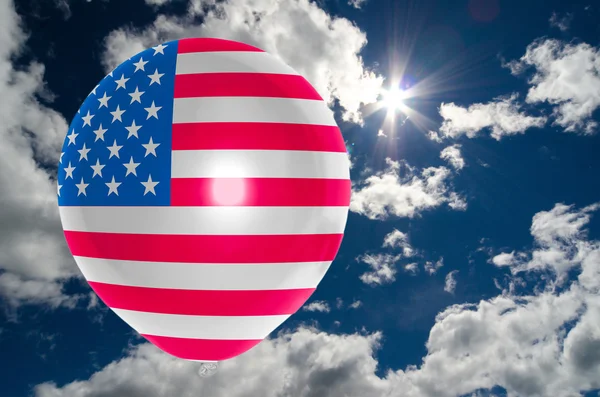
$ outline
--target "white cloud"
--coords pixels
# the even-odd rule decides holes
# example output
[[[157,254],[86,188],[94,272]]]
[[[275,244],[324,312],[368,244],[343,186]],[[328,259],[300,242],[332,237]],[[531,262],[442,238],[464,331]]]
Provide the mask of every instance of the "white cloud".
[[[382,248],[388,248],[397,253],[393,255],[389,253],[367,254],[357,257],[356,260],[367,264],[371,267],[371,271],[361,275],[360,278],[363,282],[372,286],[377,285],[388,284],[395,281],[397,272],[397,266],[401,259],[407,258],[424,260],[425,253],[412,247],[409,242],[408,234],[396,229],[384,236]],[[439,268],[443,266],[443,257],[436,262],[426,261],[424,265],[425,271],[430,275],[435,274]],[[419,271],[419,262],[403,263],[400,268],[411,275],[416,275]],[[400,253],[396,252],[400,249]]]
[[[364,283],[372,286],[377,285],[389,284],[395,281],[397,272],[396,267],[396,263],[401,259],[402,255],[378,254],[365,254],[356,259],[364,263],[371,267],[371,271],[361,275],[360,278]]]
[[[437,262],[427,261],[425,264],[425,271],[431,275],[432,275],[436,274],[439,269],[444,266],[443,257],[441,257]]]
[[[468,138],[475,138],[483,129],[490,129],[492,138],[499,140],[503,137],[523,133],[528,129],[534,127],[541,128],[546,122],[546,118],[530,116],[521,111],[521,107],[517,102],[517,94],[513,94],[509,97],[497,98],[486,104],[477,103],[471,105],[467,108],[459,106],[453,103],[442,103],[439,112],[444,120],[439,131],[446,137],[456,138],[465,134]]]
[[[398,162],[386,159],[387,168],[383,171],[370,176],[353,188],[350,210],[373,219],[384,220],[390,215],[401,217],[414,217],[422,211],[435,208],[446,202],[455,209],[466,209],[466,203],[456,192],[451,191],[450,180],[451,174],[450,170],[444,167],[431,167],[423,169],[420,173],[405,163]]]
[[[351,305],[350,303],[349,308],[356,309],[362,306],[362,302],[359,300],[354,301]]]
[[[412,275],[416,275],[418,272],[419,268],[417,263],[411,263],[404,265],[404,270]]]
[[[402,253],[405,257],[409,257],[415,255],[415,251],[410,244],[408,240],[408,235],[396,229],[389,233],[384,237],[384,241],[382,247],[397,248],[402,248]]]
[[[455,278],[455,276],[458,272],[458,270],[453,270],[447,274],[445,278],[445,282],[444,291],[449,292],[447,293],[453,294],[456,288],[457,282]]]
[[[511,266],[515,261],[516,260],[514,251],[513,251],[509,253],[502,253],[497,255],[492,258],[492,263],[497,266],[499,267],[506,266]]]
[[[440,153],[440,158],[447,161],[451,166],[460,171],[465,166],[465,162],[460,151],[461,145],[455,144],[456,145],[449,146],[442,150],[441,155]]]
[[[427,137],[431,140],[440,143],[442,142],[442,138],[440,136],[438,132],[429,130],[427,133]]]
[[[513,274],[534,270],[550,270],[554,272],[559,282],[564,281],[568,271],[576,266],[580,266],[583,261],[590,258],[590,253],[594,251],[594,246],[581,239],[586,235],[584,228],[589,222],[592,212],[597,210],[600,206],[596,204],[585,207],[576,211],[572,205],[556,204],[552,210],[539,212],[533,218],[531,233],[534,238],[535,247],[531,252],[503,253],[492,258],[492,262],[498,266],[510,266]]]
[[[61,282],[79,273],[65,243],[59,219],[56,197],[56,184],[49,169],[56,167],[67,126],[65,119],[58,113],[46,107],[36,99],[36,95],[48,96],[43,82],[44,66],[34,62],[17,70],[10,60],[24,48],[26,37],[20,26],[21,21],[15,11],[13,2],[0,2],[0,91],[2,95],[2,105],[0,109],[0,179],[0,203],[0,269],[4,271],[0,278],[0,293],[13,305],[24,303],[47,303],[53,306],[62,305],[72,305],[74,297],[64,297]]]
[[[255,45],[279,57],[308,79],[327,102],[337,99],[344,110],[342,119],[361,123],[360,105],[376,102],[384,78],[365,68],[360,52],[367,42],[366,34],[347,19],[330,16],[315,3],[307,0],[282,1],[278,0],[231,0],[220,2],[201,0],[191,0],[188,16],[178,17],[159,15],[153,24],[142,30],[133,30],[125,27],[113,32],[108,36],[103,59],[108,72],[124,60],[145,48],[166,40],[184,37],[217,37],[240,41]],[[198,17],[202,18],[203,23],[198,23]]]
[[[302,307],[304,311],[321,312],[327,313],[330,312],[330,308],[329,304],[325,301],[314,301],[309,304]]]
[[[145,3],[151,6],[161,6],[166,4],[172,1],[173,0],[145,0]]]
[[[265,341],[246,354],[223,363],[218,373],[209,379],[196,376],[197,365],[175,359],[146,344],[134,349],[127,357],[106,366],[87,380],[76,381],[60,387],[52,383],[39,384],[35,389],[36,397],[95,397],[117,395],[156,397],[170,395],[182,396],[233,397],[251,395],[274,397],[285,395],[304,397],[328,396],[333,397],[391,396],[418,397],[452,397],[484,391],[496,386],[506,389],[509,396],[548,397],[574,397],[585,391],[600,388],[600,296],[600,241],[587,241],[584,227],[594,206],[577,210],[572,207],[565,208],[559,204],[552,210],[538,213],[531,222],[534,239],[553,244],[559,239],[568,244],[559,247],[570,252],[577,247],[576,261],[581,270],[577,278],[559,293],[550,288],[529,296],[515,296],[508,293],[474,304],[452,305],[437,316],[426,344],[427,353],[420,364],[397,370],[386,371],[381,377],[375,374],[377,362],[373,355],[381,342],[381,334],[363,335],[333,335],[304,328],[291,332],[287,331],[270,340]],[[241,378],[245,382],[230,382]]]
[[[348,3],[348,4],[357,9],[360,9],[366,4],[367,0],[349,0]]]
[[[167,396],[190,397],[194,396],[223,397],[261,396],[265,397],[288,396],[308,397],[329,396],[333,397],[379,395],[385,390],[386,384],[374,375],[377,362],[371,355],[378,346],[381,335],[377,333],[368,335],[331,335],[311,329],[301,328],[295,332],[283,333],[273,340],[266,340],[249,352],[235,359],[222,362],[217,372],[209,378],[198,377],[198,364],[183,361],[169,356],[148,344],[134,348],[130,356],[110,364],[88,380],[74,382],[59,388],[53,383],[38,385],[35,390],[36,397],[146,396],[150,397]]]
[[[598,123],[592,119],[592,113],[600,107],[600,50],[585,43],[571,44],[552,39],[541,39],[534,42],[528,46],[525,54],[517,61],[513,61],[507,65],[513,74],[520,74],[530,67],[534,67],[534,73],[528,83],[533,86],[528,91],[526,101],[533,104],[546,102],[553,105],[554,124],[562,127],[568,132],[578,132],[591,133],[596,130]]]
[[[533,69],[533,74],[528,82],[530,86],[525,101],[529,104],[549,103],[552,107],[553,125],[561,127],[567,132],[581,132],[589,135],[597,130],[598,122],[593,119],[593,114],[600,106],[600,49],[585,43],[572,44],[553,39],[539,39],[529,45],[524,55],[519,59],[503,64],[515,75],[521,74],[529,69]],[[542,128],[548,119],[544,116],[531,116],[522,111],[522,106],[517,101],[517,94],[513,93],[509,96],[495,99],[487,104],[473,104],[466,108],[452,103],[440,105],[440,114],[444,120],[439,132],[446,137],[455,138],[464,135],[473,139],[484,129],[491,129],[491,136],[499,141],[504,136],[524,133],[527,129],[535,127]],[[569,14],[561,19],[554,14],[550,21],[562,30],[566,30],[566,24],[572,18]],[[436,140],[437,135],[430,133],[430,139]]]
[[[555,12],[553,12],[549,20],[550,26],[555,27],[564,32],[568,30],[573,19],[573,14],[569,13],[568,13],[561,17]]]

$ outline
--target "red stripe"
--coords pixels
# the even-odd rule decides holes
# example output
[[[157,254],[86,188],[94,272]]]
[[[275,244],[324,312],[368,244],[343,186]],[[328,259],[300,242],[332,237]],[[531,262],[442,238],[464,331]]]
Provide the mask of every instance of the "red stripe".
[[[347,179],[276,178],[172,178],[171,183],[171,206],[348,206],[351,198],[351,181]]]
[[[322,100],[321,96],[302,76],[296,75],[257,73],[202,73],[200,74],[181,74],[175,76],[174,98],[207,97],[266,97],[289,98],[316,100]]]
[[[220,361],[229,359],[244,353],[260,343],[262,340],[219,340],[197,339],[182,338],[158,336],[142,334],[142,336],[154,345],[169,354],[181,359],[209,361]]]
[[[195,123],[173,124],[172,133],[172,150],[288,150],[334,152],[347,152],[341,132],[337,126],[310,125],[305,124],[265,123],[233,123]]]
[[[139,287],[101,283],[89,281],[90,286],[104,302],[108,307],[136,311],[168,314],[210,316],[251,316],[290,315],[294,313],[302,306],[315,290],[314,288],[282,290],[191,290]]]
[[[65,231],[66,240],[73,255],[88,257],[121,260],[198,263],[264,263],[334,261],[344,234],[298,235],[152,235]]]
[[[243,43],[227,40],[215,38],[189,38],[185,39],[178,40],[178,53],[209,52],[233,51],[256,52],[264,52],[263,50]]]

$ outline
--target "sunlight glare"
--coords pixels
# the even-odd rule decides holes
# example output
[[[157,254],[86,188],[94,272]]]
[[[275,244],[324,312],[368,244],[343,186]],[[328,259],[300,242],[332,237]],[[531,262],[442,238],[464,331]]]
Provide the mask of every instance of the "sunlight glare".
[[[404,104],[404,100],[407,97],[405,91],[398,88],[392,88],[392,89],[384,93],[383,98],[383,102],[384,106],[388,109],[388,112],[395,112],[396,110],[405,111],[407,106]]]

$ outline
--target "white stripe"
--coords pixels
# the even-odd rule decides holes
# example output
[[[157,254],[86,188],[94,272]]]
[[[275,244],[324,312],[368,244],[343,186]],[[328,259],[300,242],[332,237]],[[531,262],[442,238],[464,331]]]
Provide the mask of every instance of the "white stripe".
[[[316,288],[330,266],[331,261],[312,262],[253,264],[203,264],[152,262],[112,260],[75,256],[75,260],[87,281],[139,287],[198,290],[272,290]]]
[[[348,207],[217,207],[139,207],[61,206],[59,208],[63,229],[69,231],[143,234],[162,234],[243,235],[317,234],[344,233],[348,212]]]
[[[315,100],[284,98],[250,97],[199,97],[195,98],[174,98],[173,123],[229,122],[267,122],[290,123],[336,126],[333,114],[324,101]]]
[[[203,339],[232,340],[262,340],[287,319],[290,315],[256,316],[199,316],[166,314],[134,311],[111,308],[115,313],[139,333],[157,336]]]
[[[266,52],[213,52],[185,53],[177,55],[176,74],[226,73],[234,72],[239,73],[266,73],[279,74],[298,75],[298,73],[289,66],[274,56]]]
[[[177,150],[172,152],[171,177],[176,178],[317,178],[350,179],[350,165],[347,153],[329,152],[297,151],[267,150]]]

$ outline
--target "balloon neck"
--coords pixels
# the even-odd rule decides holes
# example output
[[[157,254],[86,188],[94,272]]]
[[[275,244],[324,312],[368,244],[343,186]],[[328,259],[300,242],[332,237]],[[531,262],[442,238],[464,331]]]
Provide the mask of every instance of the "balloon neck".
[[[218,363],[216,362],[201,362],[198,371],[199,376],[204,377],[208,377],[213,375],[213,374],[217,372],[218,368]]]

